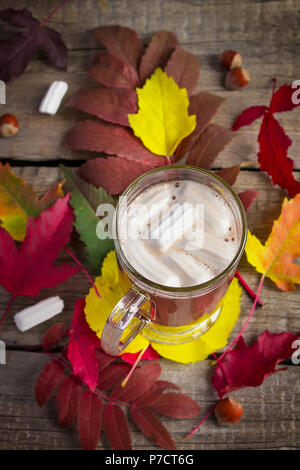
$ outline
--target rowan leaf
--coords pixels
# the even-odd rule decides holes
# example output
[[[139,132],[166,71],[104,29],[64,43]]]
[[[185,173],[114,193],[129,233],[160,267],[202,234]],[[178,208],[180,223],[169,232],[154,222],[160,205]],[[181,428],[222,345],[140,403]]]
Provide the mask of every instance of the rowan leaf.
[[[97,446],[98,442],[100,438],[102,422],[102,401],[99,396],[87,389],[82,396],[79,403],[78,412],[78,416],[77,420],[78,424],[78,431],[81,444],[84,449],[89,450],[94,450]]]
[[[102,85],[109,87],[135,89],[139,84],[139,78],[135,69],[129,64],[124,62],[111,54],[107,51],[100,51],[96,56],[91,66],[87,69],[87,73],[95,80]]]
[[[84,299],[78,299],[75,304],[74,309],[74,313],[72,322],[72,326],[69,333],[70,335],[70,342],[68,348],[67,356],[73,367],[74,373],[80,377],[88,386],[93,391],[96,387],[98,382],[99,372],[99,366],[97,357],[95,351],[96,348],[100,348],[100,341],[96,334],[92,331],[86,321],[84,311],[85,302]]]
[[[97,358],[100,372],[116,360],[116,357],[108,355],[104,351],[100,349],[96,349],[95,351]]]
[[[128,422],[124,413],[120,406],[116,404],[110,402],[106,404],[104,410],[104,414],[103,416],[105,433],[109,441],[112,448],[116,450],[131,450],[132,446]]]
[[[237,165],[232,167],[226,168],[224,168],[215,172],[218,176],[225,180],[229,185],[233,185],[235,182],[240,172],[240,165]]]
[[[165,72],[166,72],[168,76],[172,76],[177,84],[181,88],[186,88],[189,95],[196,89],[198,82],[200,74],[200,65],[197,56],[186,51],[177,45],[174,50],[165,68]]]
[[[107,48],[110,53],[127,63],[131,64],[136,69],[143,50],[143,45],[140,38],[135,31],[129,28],[117,25],[111,25],[109,26],[104,26],[93,30],[94,37]]]
[[[267,329],[260,335],[256,341],[249,346],[247,346],[242,336],[240,337],[235,347],[225,354],[220,364],[217,364],[216,369],[211,381],[220,398],[233,391],[247,386],[256,387],[261,385],[266,378],[275,373],[287,369],[285,368],[276,368],[278,363],[291,357],[294,351],[292,344],[300,335],[294,335],[287,332],[283,332],[279,334],[270,334]]]
[[[104,120],[125,126],[129,126],[128,115],[138,111],[136,90],[116,88],[108,88],[97,86],[81,90],[73,94],[67,102],[66,106],[74,108],[96,116]]]
[[[99,204],[106,204],[115,205],[115,200],[102,188],[96,188],[90,184],[86,183],[83,179],[63,165],[60,166],[66,179],[71,195],[70,202],[74,210],[75,218],[74,226],[86,248],[85,249],[88,265],[93,269],[100,271],[102,262],[106,254],[114,248],[113,240],[108,237],[104,239],[100,239],[97,235],[97,229],[101,226],[104,234],[105,225],[96,214]]]
[[[137,399],[136,404],[140,406],[149,406],[155,403],[157,399],[161,397],[166,389],[175,389],[179,390],[179,388],[176,384],[166,381],[160,380],[156,380],[158,381],[154,382],[150,389]]]
[[[138,406],[134,406],[131,411],[132,417],[134,421],[138,427],[144,434],[155,442],[155,444],[165,449],[176,450],[176,446],[174,441],[172,437],[156,415],[150,410],[146,408]]]
[[[66,334],[68,328],[66,324],[62,322],[58,322],[58,323],[53,324],[47,331],[44,335],[42,341],[42,346],[45,351],[50,351],[55,349]]]
[[[161,368],[159,364],[151,362],[153,363],[148,363],[137,369],[133,372],[130,378],[124,387],[120,386],[115,388],[112,395],[113,399],[117,399],[120,401],[131,401],[135,400],[149,390],[152,385],[159,377],[161,373]]]
[[[281,290],[288,291],[295,290],[295,284],[300,284],[300,266],[293,262],[300,254],[300,193],[290,200],[284,199],[280,217],[274,222],[273,227],[268,239],[264,245],[253,235],[249,231],[245,249],[247,257],[249,263],[255,267],[258,272],[271,279]]]
[[[24,240],[26,233],[26,226],[29,216],[37,217],[42,211],[52,206],[59,197],[63,197],[63,193],[61,187],[63,183],[58,183],[45,193],[43,197],[39,199],[32,186],[23,179],[19,177],[12,172],[8,163],[4,165],[0,162],[0,218],[2,222],[2,227],[6,229],[15,240],[20,241]]]
[[[82,391],[82,383],[80,379],[73,375],[67,375],[62,382],[58,390],[56,401],[59,423],[62,428],[66,428],[71,427],[77,415],[80,400]]]
[[[126,159],[123,157],[114,157],[102,158],[100,157],[95,159],[89,160],[80,167],[79,171],[80,175],[83,179],[97,187],[102,187],[109,193],[113,195],[117,195],[122,193],[132,181],[146,172],[157,166],[154,159],[152,165],[147,165],[143,163],[138,163],[135,161]]]
[[[198,415],[200,411],[200,409],[198,405],[193,399],[186,395],[181,393],[163,393],[153,404],[149,405],[151,409],[162,415],[172,417],[185,419],[194,417]]]
[[[130,366],[126,364],[118,363],[114,363],[107,367],[103,369],[105,370],[100,371],[100,375],[98,383],[98,387],[102,390],[107,390],[121,384],[122,381],[126,376],[130,370]]]
[[[150,43],[147,48],[141,60],[140,67],[140,76],[142,83],[159,67],[163,69],[172,52],[178,42],[176,37],[173,33],[165,31],[161,31],[155,33],[152,37]]]
[[[132,114],[128,116],[130,124],[136,136],[140,137],[146,147],[154,154],[165,156],[171,156],[182,139],[191,133],[195,129],[196,123],[196,116],[189,116],[188,111],[189,102],[186,89],[180,89],[172,77],[168,77],[159,67],[148,80],[142,89],[137,89],[139,106],[139,110],[137,114]]]
[[[35,398],[39,406],[42,407],[50,399],[61,380],[64,374],[64,367],[57,359],[46,364],[43,369],[37,380],[35,388]]]
[[[79,270],[78,266],[67,263],[56,265],[54,264],[59,253],[64,247],[69,240],[73,227],[74,216],[72,210],[68,204],[69,200],[69,194],[62,199],[58,199],[54,206],[44,211],[36,218],[29,217],[27,225],[27,235],[18,250],[14,241],[7,231],[0,227],[0,283],[7,291],[16,296],[22,295],[37,296],[41,289],[53,287],[66,280]]]

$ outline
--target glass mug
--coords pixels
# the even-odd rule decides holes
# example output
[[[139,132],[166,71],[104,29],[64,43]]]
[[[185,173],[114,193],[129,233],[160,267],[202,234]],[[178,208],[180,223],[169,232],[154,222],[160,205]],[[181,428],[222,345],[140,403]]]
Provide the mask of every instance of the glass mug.
[[[218,307],[230,284],[244,250],[247,236],[247,226],[246,217],[243,205],[237,195],[227,183],[210,171],[186,165],[171,165],[156,168],[144,174],[131,183],[120,198],[113,219],[115,249],[120,269],[126,273],[132,283],[131,287],[124,297],[119,301],[109,316],[102,332],[101,343],[103,348],[109,355],[119,355],[140,332],[149,340],[172,344],[190,341],[205,332],[219,316],[220,311]],[[154,185],[161,183],[183,180],[197,182],[209,187],[225,200],[233,215],[236,225],[236,232],[238,239],[238,246],[235,256],[224,270],[208,281],[203,283],[186,287],[174,287],[158,284],[146,278],[133,267],[126,257],[122,249],[119,236],[122,217],[132,201],[144,191]],[[206,319],[201,322],[201,317]],[[165,327],[160,329],[160,325]]]

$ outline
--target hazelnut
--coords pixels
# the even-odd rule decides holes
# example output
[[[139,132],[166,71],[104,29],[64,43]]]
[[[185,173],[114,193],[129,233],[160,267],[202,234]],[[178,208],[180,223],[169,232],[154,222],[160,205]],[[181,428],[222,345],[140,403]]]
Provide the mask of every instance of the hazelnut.
[[[234,50],[225,50],[220,56],[220,61],[223,66],[224,67],[229,70],[232,69],[241,67],[242,63],[242,58],[241,54]]]
[[[240,68],[235,68],[229,71],[226,77],[225,86],[230,89],[237,89],[247,86],[250,81],[250,77],[249,73],[246,69],[239,67]]]
[[[19,124],[15,116],[8,114],[4,114],[0,119],[0,135],[5,138],[7,138],[11,137],[16,134],[19,130]]]

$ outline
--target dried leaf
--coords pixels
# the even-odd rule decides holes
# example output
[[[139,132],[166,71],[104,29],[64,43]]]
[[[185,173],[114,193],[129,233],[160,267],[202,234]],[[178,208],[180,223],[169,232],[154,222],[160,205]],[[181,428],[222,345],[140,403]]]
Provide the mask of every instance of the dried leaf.
[[[229,185],[233,185],[235,182],[240,172],[240,165],[237,165],[232,167],[226,168],[224,168],[215,172],[218,176],[225,180]]]
[[[260,193],[258,191],[254,190],[245,190],[245,191],[238,193],[238,195],[244,206],[246,213],[248,210],[254,202],[257,197],[258,197]]]
[[[104,120],[125,126],[129,126],[128,115],[138,111],[136,90],[116,88],[106,88],[98,86],[90,88],[81,90],[71,96],[66,105],[96,116]]]
[[[116,450],[131,450],[132,448],[130,433],[129,429],[128,422],[123,411],[119,405],[110,402],[105,406],[104,413],[104,430],[112,448]]]
[[[134,406],[131,411],[133,419],[140,430],[148,437],[154,441],[156,445],[166,449],[175,450],[176,446],[174,441],[172,437],[164,426],[155,414],[150,410],[146,408]]]
[[[110,53],[125,62],[130,64],[136,69],[143,50],[143,45],[139,37],[135,31],[129,28],[117,25],[111,25],[109,26],[104,26],[93,30],[95,38],[105,46]]]
[[[58,322],[58,323],[53,324],[47,331],[44,335],[42,341],[42,346],[45,351],[50,351],[55,349],[66,334],[68,328],[66,324],[62,322]]]
[[[84,449],[89,450],[94,450],[97,446],[97,444],[100,438],[102,421],[102,402],[99,396],[87,389],[81,397],[78,409],[78,431],[81,444]]]
[[[87,69],[87,73],[95,80],[101,84],[110,87],[135,89],[139,84],[139,78],[135,69],[130,65],[124,62],[106,51],[100,51],[96,56],[92,65]]]
[[[161,368],[159,364],[151,362],[153,363],[148,363],[139,368],[135,370],[130,378],[124,387],[121,386],[116,388],[113,392],[112,397],[121,401],[131,401],[135,400],[146,392],[159,377],[161,373]]]
[[[194,55],[186,51],[177,45],[174,50],[166,66],[165,71],[168,76],[172,76],[180,88],[186,88],[189,95],[196,89],[198,82],[200,74],[200,66],[198,58]]]
[[[187,419],[188,418],[192,418],[198,415],[200,411],[200,409],[198,405],[193,399],[186,395],[179,393],[164,393],[152,404],[150,405],[151,409],[165,416]]]
[[[172,33],[165,31],[161,31],[153,34],[151,41],[146,50],[141,60],[140,67],[140,76],[142,83],[159,67],[163,69],[172,52],[178,42],[176,36]]]
[[[121,384],[122,381],[130,371],[130,366],[126,364],[120,363],[114,363],[107,367],[103,369],[100,373],[98,384],[98,388],[102,390],[107,390],[112,388]]]
[[[230,350],[223,358],[220,364],[217,365],[215,372],[211,380],[213,386],[216,390],[220,398],[229,393],[240,388],[250,386],[255,387],[261,385],[266,378],[275,373],[287,369],[283,368],[275,369],[278,363],[291,357],[294,351],[292,344],[300,335],[292,335],[291,333],[283,332],[279,334],[271,334],[267,330],[261,334],[257,340],[248,347],[242,337],[240,337],[234,349]]]
[[[41,408],[50,399],[61,380],[64,374],[64,367],[57,359],[46,364],[43,369],[37,380],[35,388],[35,397],[38,404]]]
[[[281,214],[278,220],[274,222],[273,227],[268,239],[264,245],[253,235],[249,231],[245,249],[248,262],[254,266],[258,272],[271,279],[281,290],[288,291],[295,290],[295,284],[300,284],[300,266],[292,261],[300,256],[300,193],[290,200],[284,199]]]
[[[146,147],[155,154],[165,156],[172,156],[180,141],[194,130],[196,125],[196,117],[188,115],[188,107],[189,103],[187,93],[185,89],[180,89],[173,78],[167,76],[159,67],[146,83],[143,88],[137,90],[139,105],[139,110],[137,114],[132,114],[128,116],[130,124],[136,136],[140,137]]]
[[[62,382],[58,390],[56,402],[58,414],[59,423],[62,428],[66,428],[71,427],[77,415],[80,400],[82,391],[82,381],[73,375],[67,375]]]

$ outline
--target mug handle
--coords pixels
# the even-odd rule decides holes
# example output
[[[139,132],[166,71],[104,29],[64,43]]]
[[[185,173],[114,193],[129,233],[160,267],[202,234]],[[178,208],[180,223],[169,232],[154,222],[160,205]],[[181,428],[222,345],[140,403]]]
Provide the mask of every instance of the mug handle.
[[[102,332],[101,339],[101,345],[103,349],[107,354],[115,356],[120,354],[124,350],[151,320],[153,308],[155,313],[155,308],[154,304],[147,295],[138,291],[133,285],[125,296],[117,303],[108,318]],[[121,338],[125,330],[130,324],[134,317],[138,319],[139,321],[137,325],[126,339],[125,342],[121,342]],[[148,310],[141,309],[141,306],[147,301],[151,302]]]

